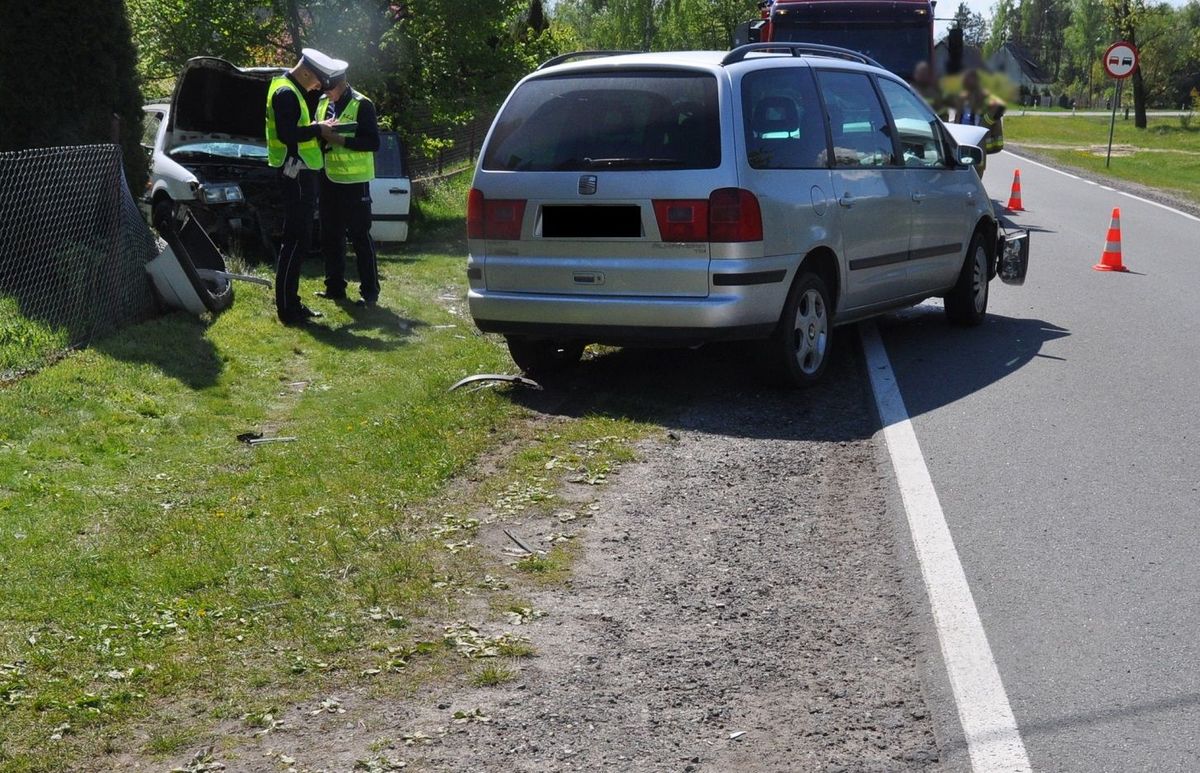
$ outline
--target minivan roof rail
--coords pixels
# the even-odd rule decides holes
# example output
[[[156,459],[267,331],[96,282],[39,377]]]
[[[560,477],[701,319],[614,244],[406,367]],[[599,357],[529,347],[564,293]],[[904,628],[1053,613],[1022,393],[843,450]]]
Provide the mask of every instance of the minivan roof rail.
[[[583,50],[559,55],[547,60],[538,66],[537,71],[578,59],[607,57],[614,56],[644,53],[643,51],[627,50]]]
[[[809,55],[842,59],[885,69],[882,65],[873,59],[858,52],[841,47],[801,42],[760,42],[746,44],[733,49],[721,61],[722,66],[733,64],[744,60],[748,54],[756,52],[779,51],[790,51],[791,55],[797,57]]]

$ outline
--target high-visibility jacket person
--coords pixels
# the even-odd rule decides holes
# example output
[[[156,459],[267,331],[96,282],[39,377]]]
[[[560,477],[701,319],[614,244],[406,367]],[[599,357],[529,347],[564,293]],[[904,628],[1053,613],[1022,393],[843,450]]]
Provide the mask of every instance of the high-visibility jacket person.
[[[324,161],[320,145],[321,127],[313,120],[314,92],[323,87],[334,75],[345,72],[346,63],[327,56],[316,50],[305,48],[301,59],[289,72],[273,79],[267,90],[265,110],[265,130],[269,165],[277,170],[277,181],[283,205],[284,217],[279,253],[276,260],[275,297],[278,317],[284,324],[299,324],[312,317],[322,316],[304,305],[299,296],[299,281],[302,263],[311,248],[312,224],[319,181],[318,176]]]
[[[316,112],[321,122],[336,121],[332,137],[328,132],[320,190],[321,247],[325,263],[325,297],[335,299],[346,298],[345,259],[347,235],[355,251],[361,298],[359,303],[370,306],[378,301],[380,288],[375,247],[370,235],[372,221],[370,183],[375,177],[375,153],[380,147],[376,110],[369,99],[349,86],[343,78],[335,78]]]

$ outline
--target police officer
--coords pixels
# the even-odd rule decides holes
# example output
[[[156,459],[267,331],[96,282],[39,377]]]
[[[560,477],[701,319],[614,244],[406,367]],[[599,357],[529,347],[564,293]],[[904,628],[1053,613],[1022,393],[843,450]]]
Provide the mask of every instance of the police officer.
[[[325,265],[325,291],[319,296],[332,299],[345,299],[347,283],[344,276],[347,233],[355,249],[361,296],[358,305],[372,306],[377,303],[380,290],[375,249],[370,233],[372,219],[369,183],[374,177],[374,153],[381,147],[376,112],[371,100],[349,86],[344,71],[334,75],[318,108],[322,137],[327,142],[320,192],[321,241]],[[337,130],[338,123],[355,125],[352,133]]]
[[[277,315],[284,324],[293,325],[321,315],[304,306],[299,297],[298,288],[302,262],[311,247],[312,223],[316,202],[319,173],[323,166],[323,156],[319,140],[322,128],[312,117],[318,93],[333,73],[345,70],[346,64],[313,49],[305,48],[299,62],[288,72],[273,79],[268,87],[266,109],[266,133],[269,166],[278,169],[278,184],[284,208],[283,234],[276,266],[275,286]]]

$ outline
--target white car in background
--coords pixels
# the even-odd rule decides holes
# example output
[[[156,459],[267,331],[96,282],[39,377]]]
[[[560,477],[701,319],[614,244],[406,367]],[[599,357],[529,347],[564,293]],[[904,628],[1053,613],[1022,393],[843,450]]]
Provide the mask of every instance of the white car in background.
[[[171,102],[147,104],[142,144],[150,158],[150,178],[140,204],[152,223],[167,216],[180,219],[189,211],[222,247],[239,242],[273,255],[282,227],[282,209],[277,190],[276,172],[267,165],[264,108],[269,81],[284,70],[277,68],[239,68],[219,58],[201,57],[189,60],[180,75]],[[382,131],[380,149],[376,154],[376,178],[371,184],[373,220],[371,235],[378,242],[406,242],[412,187],[405,173],[403,146],[396,132]]]

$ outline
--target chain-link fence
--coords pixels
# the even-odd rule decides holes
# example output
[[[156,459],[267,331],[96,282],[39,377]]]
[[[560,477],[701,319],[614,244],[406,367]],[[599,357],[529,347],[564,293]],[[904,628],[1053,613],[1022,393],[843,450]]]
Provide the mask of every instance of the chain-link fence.
[[[0,154],[0,383],[39,367],[123,323],[147,316],[157,304],[143,267],[156,254],[155,241],[130,194],[123,171],[120,149],[113,144],[39,149]]]
[[[436,124],[429,118],[416,117],[423,122],[419,134],[429,140],[426,150],[414,143],[409,145],[409,177],[417,181],[440,177],[463,169],[473,164],[496,112],[493,108],[477,112],[476,117],[462,124],[449,126]]]

